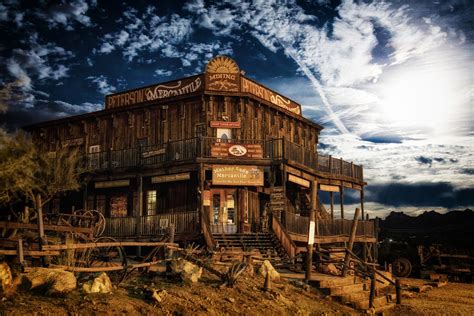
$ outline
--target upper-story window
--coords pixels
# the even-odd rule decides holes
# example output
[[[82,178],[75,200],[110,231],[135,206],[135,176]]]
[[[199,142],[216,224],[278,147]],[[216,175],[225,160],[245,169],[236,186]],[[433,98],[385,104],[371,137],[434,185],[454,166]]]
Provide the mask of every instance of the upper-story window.
[[[154,215],[156,214],[157,196],[157,191],[155,190],[151,190],[147,191],[146,210],[146,214],[149,215]]]

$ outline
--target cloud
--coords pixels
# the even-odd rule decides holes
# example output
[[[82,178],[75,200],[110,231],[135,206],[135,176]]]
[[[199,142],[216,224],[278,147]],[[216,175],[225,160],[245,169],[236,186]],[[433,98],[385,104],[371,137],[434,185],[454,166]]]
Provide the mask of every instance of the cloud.
[[[170,76],[172,73],[172,71],[163,69],[157,69],[156,71],[155,69],[155,74],[159,76]]]
[[[70,31],[74,29],[74,23],[78,23],[84,26],[88,27],[92,27],[93,23],[87,13],[90,7],[96,5],[96,1],[77,0],[73,1],[67,1],[69,2],[61,1],[58,5],[53,5],[47,8],[46,12],[38,10],[37,15],[38,16],[43,19],[47,22],[50,28],[56,28],[61,26]]]
[[[81,104],[72,104],[64,101],[56,100],[55,99],[54,104],[59,107],[57,107],[54,111],[55,112],[63,113],[66,115],[74,115],[96,111],[103,109],[103,105],[99,103],[95,103],[85,102]]]
[[[103,75],[99,75],[101,76],[90,76],[85,79],[89,80],[97,86],[97,90],[102,94],[106,95],[111,93],[115,91],[116,87],[109,83],[107,78]]]
[[[203,28],[207,29],[212,30],[213,34],[217,36],[229,36],[234,29],[240,27],[240,23],[238,23],[237,14],[236,9],[225,8],[219,9],[215,6],[206,6],[203,0],[198,0],[189,2],[184,6],[184,9],[190,12],[198,15],[198,25]]]
[[[441,183],[419,183],[415,184],[405,183],[396,183],[377,185],[370,185],[366,187],[366,201],[373,202],[395,207],[408,206],[422,207],[439,206],[448,208],[465,207],[472,207],[474,204],[474,188],[455,188],[452,184],[440,182]]]

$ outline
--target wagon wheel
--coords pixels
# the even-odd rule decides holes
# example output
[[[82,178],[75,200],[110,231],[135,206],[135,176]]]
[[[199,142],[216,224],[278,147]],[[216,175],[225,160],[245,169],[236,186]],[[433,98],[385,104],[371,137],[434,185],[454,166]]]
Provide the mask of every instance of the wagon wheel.
[[[91,211],[91,212],[96,220],[94,224],[94,233],[93,231],[94,237],[100,237],[104,233],[106,225],[106,220],[103,214],[100,212],[96,210]]]
[[[123,267],[120,269],[116,270],[103,271],[107,273],[113,283],[120,283],[124,277],[127,267],[127,260],[126,255],[124,249],[120,246],[107,246],[101,247],[90,248],[87,253],[86,258],[87,266],[93,268],[103,268],[106,270],[109,268],[116,268]],[[110,242],[118,242],[114,238],[108,237],[100,237],[93,241],[97,243]]]
[[[392,270],[394,275],[398,277],[408,277],[412,271],[412,267],[411,263],[408,259],[403,257],[400,257],[395,259],[392,263]]]

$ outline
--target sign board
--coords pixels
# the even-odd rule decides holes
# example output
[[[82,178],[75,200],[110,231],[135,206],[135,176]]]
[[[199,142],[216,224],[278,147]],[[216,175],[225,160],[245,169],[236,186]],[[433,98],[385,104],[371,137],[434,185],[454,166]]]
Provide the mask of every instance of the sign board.
[[[209,190],[204,190],[202,194],[202,200],[203,206],[210,206],[211,204],[211,195]]]
[[[204,87],[202,74],[197,76],[189,77],[174,81],[158,84],[151,86],[127,91],[106,96],[105,107],[107,109],[131,105],[152,101],[169,98],[192,93],[202,90]]]
[[[238,92],[240,91],[240,70],[238,66],[234,60],[228,57],[224,56],[218,56],[209,61],[206,67],[206,90]]]
[[[334,192],[339,192],[340,190],[338,186],[327,185],[321,184],[319,188],[320,188],[321,191]]]
[[[166,148],[162,148],[160,149],[150,150],[142,152],[141,154],[142,158],[148,158],[156,156],[163,155],[166,153]]]
[[[239,121],[235,122],[219,121],[211,121],[210,123],[210,127],[215,128],[241,128],[241,122]]]
[[[258,158],[263,158],[263,150],[261,144],[237,144],[230,142],[217,142],[211,145],[211,157],[237,157]]]
[[[126,217],[128,212],[127,210],[128,208],[128,200],[126,195],[122,195],[120,196],[114,196],[110,198],[110,216],[113,217]]]
[[[151,183],[161,183],[178,181],[189,180],[190,178],[190,173],[180,173],[178,174],[174,174],[158,176],[155,176],[151,178]]]
[[[310,186],[310,181],[304,179],[293,175],[292,174],[288,174],[288,181],[295,183],[304,187],[309,188]]]
[[[79,146],[83,144],[84,142],[84,138],[82,137],[77,137],[79,138],[75,138],[62,140],[62,145],[65,146]]]
[[[242,76],[241,79],[241,92],[252,94],[260,98],[269,102],[285,109],[296,114],[301,115],[301,109],[300,105],[291,100],[284,97],[261,85],[249,79]]]
[[[212,185],[230,185],[253,186],[264,186],[264,173],[262,169],[256,166],[223,165],[213,165],[212,170]]]
[[[314,244],[315,234],[315,223],[314,221],[310,221],[309,229],[308,242],[309,245],[313,245]]]
[[[107,188],[120,187],[129,186],[130,184],[130,180],[112,180],[114,181],[109,181],[95,182],[95,187],[96,189],[103,188]]]

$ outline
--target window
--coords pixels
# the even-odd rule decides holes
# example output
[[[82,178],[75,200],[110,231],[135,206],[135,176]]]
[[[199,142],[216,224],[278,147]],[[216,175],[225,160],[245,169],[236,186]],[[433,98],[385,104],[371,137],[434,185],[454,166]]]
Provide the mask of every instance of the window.
[[[146,214],[149,215],[154,215],[156,214],[157,196],[157,191],[155,190],[149,190],[151,191],[147,191]]]
[[[226,129],[218,128],[217,131],[217,137],[219,140],[220,138],[222,142],[225,142],[232,139],[232,130],[230,129]]]

